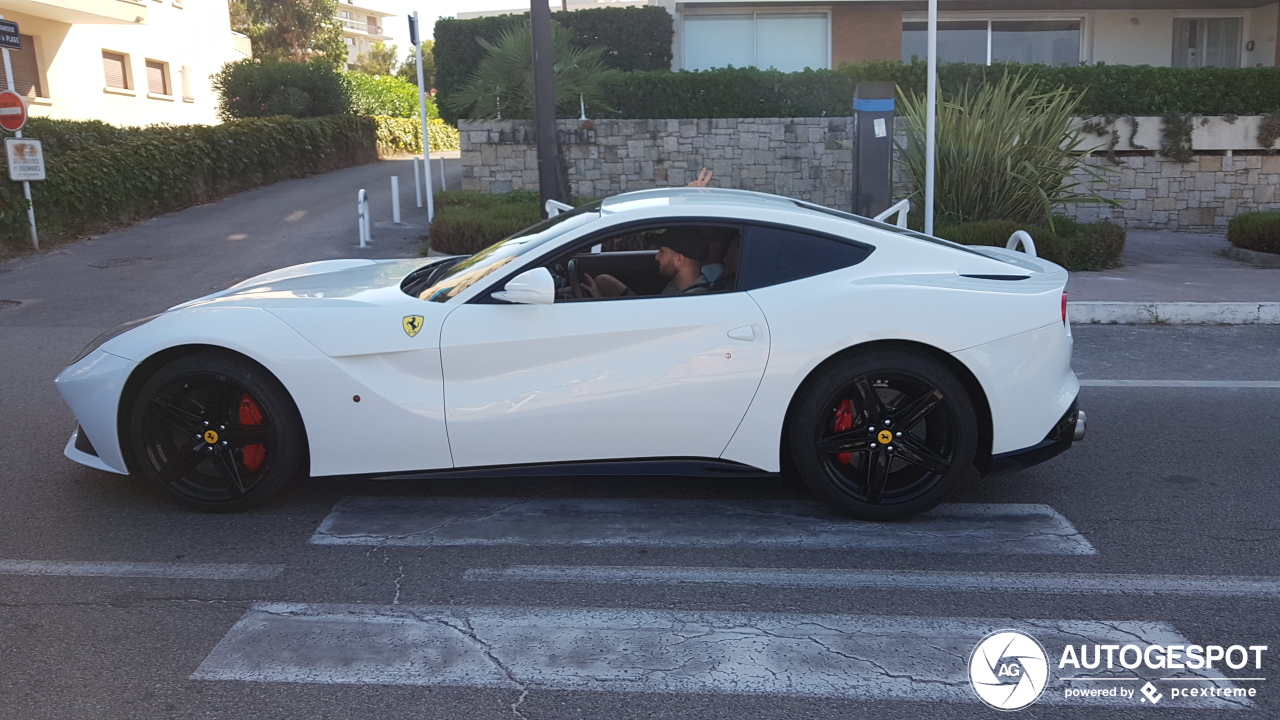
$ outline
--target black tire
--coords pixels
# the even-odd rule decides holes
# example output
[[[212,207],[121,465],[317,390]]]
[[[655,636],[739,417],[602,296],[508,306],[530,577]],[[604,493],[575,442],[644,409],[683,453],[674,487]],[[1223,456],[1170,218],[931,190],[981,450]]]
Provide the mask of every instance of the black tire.
[[[140,475],[191,508],[214,512],[234,512],[257,506],[276,494],[305,469],[308,455],[304,427],[295,405],[284,387],[261,367],[233,356],[217,353],[198,353],[180,357],[154,373],[142,386],[129,413],[129,439],[133,465]]]
[[[805,484],[815,493],[857,518],[879,521],[905,519],[938,505],[953,491],[972,466],[978,439],[976,412],[964,386],[943,364],[924,355],[898,350],[885,350],[850,356],[825,366],[801,392],[789,422],[789,443],[792,459]]]

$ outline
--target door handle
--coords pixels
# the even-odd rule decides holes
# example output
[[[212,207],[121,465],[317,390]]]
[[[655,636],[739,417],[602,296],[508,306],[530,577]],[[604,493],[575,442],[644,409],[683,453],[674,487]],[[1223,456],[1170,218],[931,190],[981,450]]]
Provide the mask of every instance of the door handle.
[[[748,341],[753,341],[755,338],[755,334],[753,326],[749,325],[730,330],[727,334],[729,338],[737,340]]]

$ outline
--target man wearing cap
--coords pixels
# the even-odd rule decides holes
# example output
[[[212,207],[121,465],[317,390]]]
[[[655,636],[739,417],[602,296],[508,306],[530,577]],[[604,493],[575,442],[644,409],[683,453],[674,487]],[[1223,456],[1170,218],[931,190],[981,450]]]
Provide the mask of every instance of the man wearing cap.
[[[659,273],[670,280],[660,295],[681,295],[707,293],[711,288],[711,281],[702,273],[702,263],[706,260],[710,247],[708,240],[694,228],[684,227],[673,227],[653,239],[650,244],[659,248],[655,256]],[[587,294],[593,297],[613,297],[637,294],[613,275],[601,274],[595,277],[585,276],[582,285]]]

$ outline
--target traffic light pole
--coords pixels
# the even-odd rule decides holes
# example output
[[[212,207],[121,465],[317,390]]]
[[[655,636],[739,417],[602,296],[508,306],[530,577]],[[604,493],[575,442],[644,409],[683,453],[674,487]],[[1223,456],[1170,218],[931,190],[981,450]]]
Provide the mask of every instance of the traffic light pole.
[[[428,128],[429,124],[425,95],[422,45],[419,35],[418,13],[416,10],[410,18],[411,40],[415,47],[420,106],[420,111],[423,153],[423,167],[425,178],[425,186],[428,226],[433,221],[434,213],[433,182],[431,178],[429,134]],[[442,184],[444,179],[442,166]],[[416,157],[413,162],[418,163]]]

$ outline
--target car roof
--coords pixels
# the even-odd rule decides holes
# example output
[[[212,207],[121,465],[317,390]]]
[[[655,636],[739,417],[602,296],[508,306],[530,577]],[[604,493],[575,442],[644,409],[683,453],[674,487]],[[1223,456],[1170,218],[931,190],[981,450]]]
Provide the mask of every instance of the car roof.
[[[759,209],[763,207],[774,210],[796,212],[803,208],[794,200],[781,196],[758,192],[732,189],[675,187],[671,188],[660,188],[630,192],[606,198],[601,205],[601,212],[607,214],[665,206],[682,206],[692,211],[705,211],[721,208],[729,210],[746,206]]]

